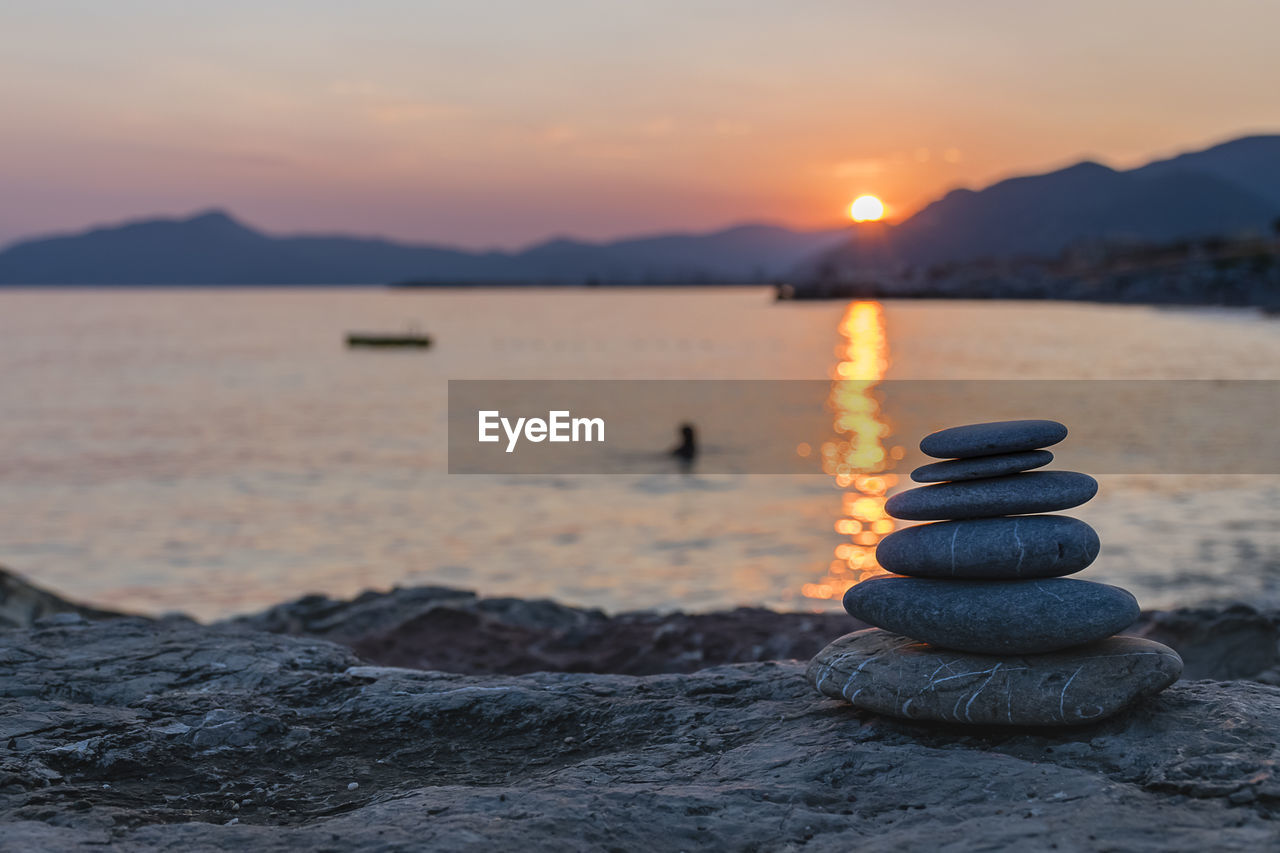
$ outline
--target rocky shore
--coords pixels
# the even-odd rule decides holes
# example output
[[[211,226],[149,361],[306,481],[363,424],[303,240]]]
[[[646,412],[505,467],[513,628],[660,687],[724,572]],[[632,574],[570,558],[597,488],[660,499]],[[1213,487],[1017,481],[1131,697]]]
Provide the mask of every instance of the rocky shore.
[[[368,593],[348,602],[313,596],[213,626],[187,620],[120,618],[44,595],[10,574],[0,579],[0,850],[74,849],[107,843],[143,850],[258,850],[564,849],[993,849],[1258,850],[1280,842],[1280,699],[1276,616],[1243,606],[1144,614],[1134,631],[1175,647],[1187,663],[1184,680],[1134,710],[1097,724],[1066,730],[955,728],[879,718],[817,694],[803,678],[805,659],[835,637],[859,627],[850,617],[746,610],[704,615],[618,614],[434,588]]]

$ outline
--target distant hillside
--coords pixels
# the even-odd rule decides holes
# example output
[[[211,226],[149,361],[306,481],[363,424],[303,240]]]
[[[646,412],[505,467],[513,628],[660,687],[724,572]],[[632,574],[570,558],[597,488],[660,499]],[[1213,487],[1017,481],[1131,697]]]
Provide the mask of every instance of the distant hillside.
[[[1280,213],[1280,135],[1246,137],[1123,172],[1089,161],[1051,173],[1007,179],[980,190],[956,189],[900,224],[806,232],[766,225],[745,225],[705,234],[672,234],[595,243],[560,238],[517,252],[469,252],[448,247],[339,236],[276,236],[262,233],[217,210],[183,219],[154,219],[18,243],[0,253],[0,284],[55,285],[379,284],[407,280],[441,283],[582,283],[588,281],[638,283],[758,282],[790,276],[802,281],[856,277],[862,271],[1014,257],[1051,257],[1076,244],[1103,241],[1161,244],[1180,239],[1269,230]]]
[[[1256,136],[1237,140],[1128,171],[1117,171],[1089,161],[1052,173],[1004,180],[979,191],[957,189],[871,241],[854,239],[811,260],[802,267],[802,277],[890,265],[913,265],[1020,256],[1049,257],[1081,241],[1108,240],[1161,243],[1183,238],[1234,234],[1249,230],[1267,231],[1280,213],[1280,136]]]
[[[1134,171],[1139,175],[1166,174],[1173,172],[1196,172],[1215,176],[1245,189],[1270,201],[1274,205],[1280,208],[1280,136],[1261,135],[1240,138],[1198,152],[1186,153],[1167,160],[1154,162]]]
[[[435,246],[337,236],[272,237],[239,222],[223,211],[212,211],[184,219],[151,219],[74,234],[21,242],[0,253],[0,284],[55,285],[380,284],[408,279],[442,282],[531,282],[576,283],[592,280],[615,282],[762,281],[780,276],[806,257],[842,242],[844,230],[798,232],[775,226],[749,225],[701,235],[671,235],[596,244],[566,240],[552,241],[521,252],[471,252]]]
[[[782,276],[802,259],[840,244],[848,234],[848,228],[803,232],[767,225],[745,225],[702,235],[671,235],[629,239],[603,244],[593,244],[567,240],[553,241],[533,248],[515,256],[514,260],[536,276],[567,280],[592,277],[607,281],[686,280],[764,281]]]

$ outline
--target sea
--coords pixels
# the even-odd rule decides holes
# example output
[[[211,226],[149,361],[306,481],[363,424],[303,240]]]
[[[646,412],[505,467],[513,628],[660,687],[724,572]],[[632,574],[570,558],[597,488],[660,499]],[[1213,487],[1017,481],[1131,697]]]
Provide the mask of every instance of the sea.
[[[770,288],[394,290],[381,288],[3,289],[0,299],[0,564],[82,603],[149,614],[182,612],[208,621],[312,593],[349,597],[363,590],[430,584],[621,611],[641,609],[706,611],[751,604],[792,611],[833,611],[849,584],[878,573],[873,546],[896,525],[883,511],[885,497],[910,484],[904,466],[919,436],[895,433],[893,412],[873,412],[875,429],[859,443],[839,381],[860,378],[857,395],[894,380],[1280,380],[1280,321],[1249,310],[987,301],[775,301]],[[811,380],[814,411],[832,419],[831,440],[795,448],[814,459],[813,472],[798,474],[681,472],[657,447],[651,470],[601,474],[449,474],[448,381],[467,379]],[[1173,465],[1161,470],[1099,474],[1099,497],[1072,513],[1094,526],[1103,541],[1101,555],[1083,577],[1126,586],[1149,608],[1233,600],[1280,606],[1280,476]],[[423,350],[352,350],[344,342],[347,331],[409,331],[431,335],[434,346]]]

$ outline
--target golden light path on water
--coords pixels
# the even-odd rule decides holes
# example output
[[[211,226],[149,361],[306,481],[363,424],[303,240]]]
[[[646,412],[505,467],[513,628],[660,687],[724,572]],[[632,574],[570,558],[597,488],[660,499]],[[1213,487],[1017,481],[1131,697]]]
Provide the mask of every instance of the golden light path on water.
[[[837,546],[824,578],[801,586],[803,596],[815,599],[840,599],[849,587],[867,578],[884,573],[875,559],[876,545],[896,527],[885,511],[887,492],[897,483],[897,476],[889,471],[903,455],[903,448],[886,444],[890,431],[874,390],[888,370],[889,360],[883,305],[873,301],[851,302],[837,329],[843,340],[838,346],[827,408],[832,412],[835,437],[821,446],[822,470],[833,477],[837,486],[843,490],[842,516],[835,524],[835,530],[850,539]]]

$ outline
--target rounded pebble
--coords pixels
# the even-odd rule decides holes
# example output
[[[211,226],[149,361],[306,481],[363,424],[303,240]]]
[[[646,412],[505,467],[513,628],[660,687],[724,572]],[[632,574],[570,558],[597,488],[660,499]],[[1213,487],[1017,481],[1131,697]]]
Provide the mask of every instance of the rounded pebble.
[[[949,520],[1053,512],[1077,506],[1090,500],[1097,492],[1098,484],[1091,476],[1075,472],[1054,471],[1050,472],[1032,472],[992,478],[944,483],[920,487],[896,494],[886,502],[885,510],[892,517],[908,520]]]
[[[916,577],[988,579],[1020,579],[1058,577],[1078,572],[1091,564],[1099,553],[1100,543],[1096,532],[1087,523],[1071,517],[1055,515],[1031,515],[935,522],[906,527],[889,535],[879,543],[876,553],[878,565],[891,572]]]
[[[943,459],[962,458],[1019,452],[1051,446],[1063,440],[1069,432],[1063,424],[1050,420],[1014,420],[957,426],[927,435],[920,443],[920,450],[927,455]]]
[[[1002,476],[1039,468],[1049,464],[1054,458],[1052,452],[1045,450],[1033,450],[1024,452],[950,460],[923,465],[912,471],[910,476],[913,481],[920,483],[931,483],[967,480]]]
[[[984,654],[1034,654],[1050,652],[1098,640],[1123,630],[1137,620],[1141,609],[1132,594],[1115,586],[1067,578],[1006,581],[950,580],[914,578],[876,578],[856,584],[846,592],[843,603],[848,613],[868,624],[944,648]]]

